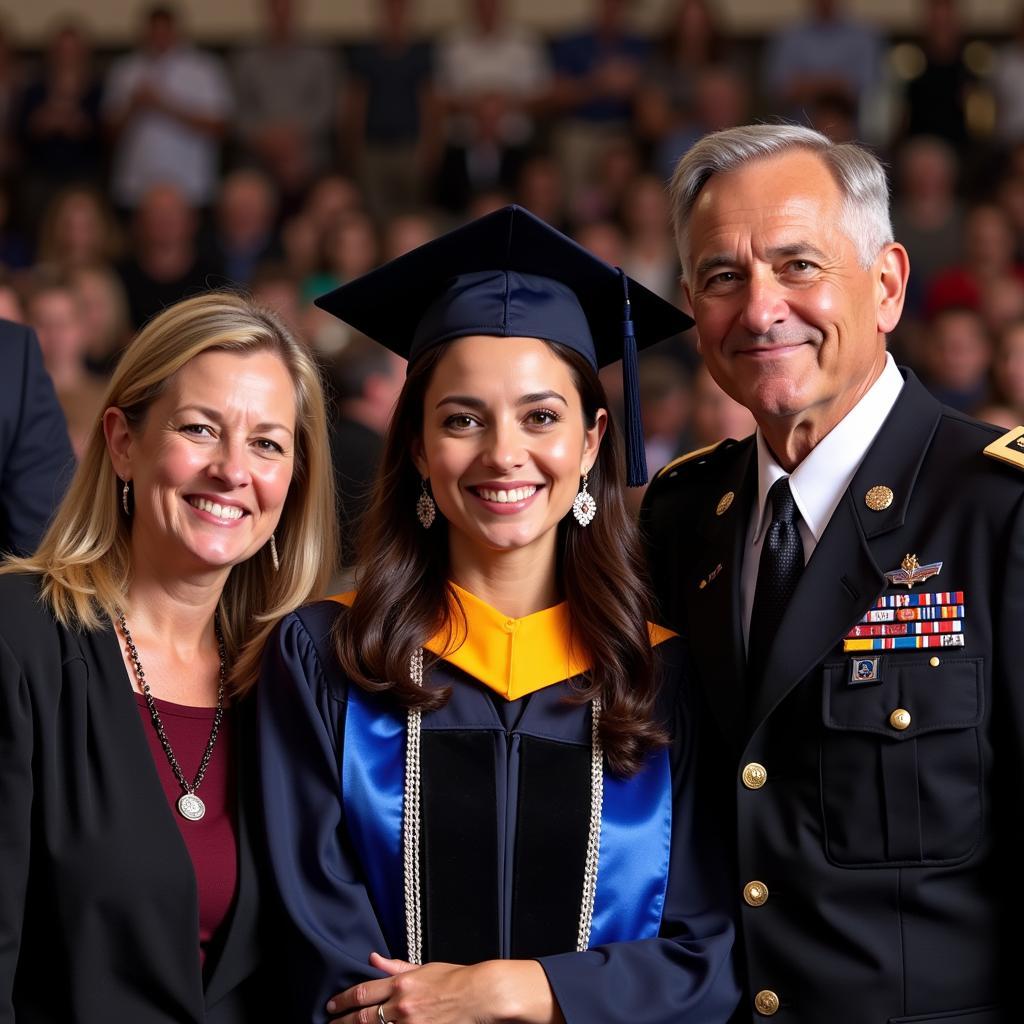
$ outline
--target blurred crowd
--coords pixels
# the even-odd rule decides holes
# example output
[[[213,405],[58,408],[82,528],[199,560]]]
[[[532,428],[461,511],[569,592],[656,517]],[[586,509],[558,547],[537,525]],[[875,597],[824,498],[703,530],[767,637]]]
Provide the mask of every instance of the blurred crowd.
[[[712,0],[668,0],[666,21],[654,36],[635,33],[627,0],[595,0],[587,29],[546,39],[511,18],[502,0],[466,0],[459,27],[430,40],[414,34],[416,0],[378,0],[373,37],[355,42],[315,40],[300,34],[298,0],[263,0],[257,42],[216,51],[195,44],[178,10],[160,5],[142,13],[135,46],[126,52],[94,53],[88,23],[78,17],[57,27],[42,52],[26,51],[0,24],[0,316],[34,326],[78,451],[95,417],[105,378],[131,333],[164,305],[206,287],[239,286],[276,311],[319,353],[334,391],[338,484],[354,507],[375,464],[378,439],[401,381],[402,364],[313,307],[311,299],[473,216],[516,201],[665,297],[683,303],[664,187],[677,158],[705,132],[757,119],[787,118],[874,147],[891,170],[895,234],[911,252],[910,306],[890,346],[948,404],[1007,426],[1024,420],[1024,102],[1024,15],[999,38],[973,38],[963,29],[963,0],[918,0],[918,29],[897,39],[854,17],[840,0],[807,0],[802,17],[758,39],[731,34]],[[683,450],[751,431],[753,422],[706,375],[694,339],[684,336],[643,355],[640,381],[651,470]]]

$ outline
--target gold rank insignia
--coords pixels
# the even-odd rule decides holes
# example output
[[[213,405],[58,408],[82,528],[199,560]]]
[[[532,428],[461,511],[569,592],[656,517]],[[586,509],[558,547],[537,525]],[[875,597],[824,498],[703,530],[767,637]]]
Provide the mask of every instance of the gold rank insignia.
[[[915,585],[939,574],[942,567],[942,562],[931,563],[922,566],[915,554],[907,554],[904,558],[899,569],[883,573],[891,585],[904,585],[909,589]]]
[[[984,448],[984,454],[993,458],[1006,462],[1019,468],[1024,468],[1024,425],[1018,425],[1011,429]]]

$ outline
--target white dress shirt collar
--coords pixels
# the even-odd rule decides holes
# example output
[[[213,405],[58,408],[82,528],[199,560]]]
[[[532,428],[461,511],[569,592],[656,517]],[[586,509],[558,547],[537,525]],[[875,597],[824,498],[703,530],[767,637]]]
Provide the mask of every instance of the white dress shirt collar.
[[[897,399],[904,383],[903,377],[888,352],[883,372],[856,405],[812,450],[789,476],[794,501],[804,523],[817,544],[828,524],[834,511]],[[788,474],[778,463],[758,428],[756,436],[758,467],[758,490],[753,541],[759,544],[768,525],[767,496],[772,484]]]

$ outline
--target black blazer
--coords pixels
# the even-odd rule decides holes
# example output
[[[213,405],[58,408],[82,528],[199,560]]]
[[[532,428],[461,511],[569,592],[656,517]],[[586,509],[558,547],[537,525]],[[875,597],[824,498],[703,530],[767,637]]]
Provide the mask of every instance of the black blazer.
[[[908,373],[905,388],[844,494],[803,573],[768,656],[764,683],[753,693],[746,687],[739,591],[742,549],[757,485],[755,446],[752,437],[667,469],[649,489],[643,512],[655,585],[668,625],[684,633],[704,699],[703,731],[719,816],[728,822],[748,991],[740,1020],[762,1021],[753,1004],[758,992],[773,992],[781,1004],[774,1019],[803,1024],[882,1024],[893,1022],[987,1024],[1020,1019],[1014,991],[1017,907],[1013,898],[1024,818],[1021,790],[1024,738],[1024,471],[982,454],[1001,432],[943,407]],[[876,679],[865,684],[854,673],[853,654],[843,652],[843,638],[881,595],[909,592],[884,578],[909,554],[943,567],[912,592],[963,591],[965,647],[860,652],[878,658]],[[875,512],[864,497],[877,484],[892,489],[892,504]],[[899,707],[910,712],[909,728],[896,729],[889,717]],[[748,904],[744,888],[754,880],[763,883]]]
[[[43,366],[42,357],[34,332],[23,326],[0,319],[0,552],[29,553],[34,551],[49,519],[61,498],[74,462],[64,418],[50,379]]]
[[[197,892],[193,867],[161,785],[112,627],[91,633],[63,629],[38,601],[35,577],[0,575],[0,865],[0,1022],[23,1024],[71,1020],[85,1024],[239,1024],[274,1019],[257,967],[262,948],[259,875],[262,826],[256,800],[250,707],[239,707],[238,891],[220,949],[209,952],[205,978],[199,965]]]

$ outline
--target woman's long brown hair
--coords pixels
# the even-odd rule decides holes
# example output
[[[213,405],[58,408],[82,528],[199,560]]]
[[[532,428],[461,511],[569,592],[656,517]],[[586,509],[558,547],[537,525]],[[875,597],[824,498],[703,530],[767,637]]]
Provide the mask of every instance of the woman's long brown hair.
[[[423,356],[410,369],[391,422],[373,496],[359,540],[357,566],[358,593],[349,613],[340,620],[336,646],[342,667],[352,681],[367,691],[390,691],[401,706],[433,710],[445,704],[449,690],[415,686],[410,677],[410,657],[439,631],[456,637],[465,624],[455,622],[449,582],[448,534],[443,518],[424,531],[414,513],[422,483],[410,454],[423,429],[424,396],[435,368],[449,346],[442,343]],[[665,742],[665,734],[653,715],[657,688],[648,628],[652,604],[645,584],[636,525],[625,507],[617,433],[610,419],[596,461],[589,475],[589,487],[600,507],[590,526],[581,529],[569,514],[558,526],[558,580],[568,607],[573,643],[588,653],[592,668],[584,674],[572,700],[582,703],[598,696],[602,701],[600,728],[603,747],[610,770],[624,776],[637,772],[647,751]],[[598,411],[608,403],[596,373],[579,355],[561,345],[546,343],[569,366],[581,398],[586,424],[593,426]]]

